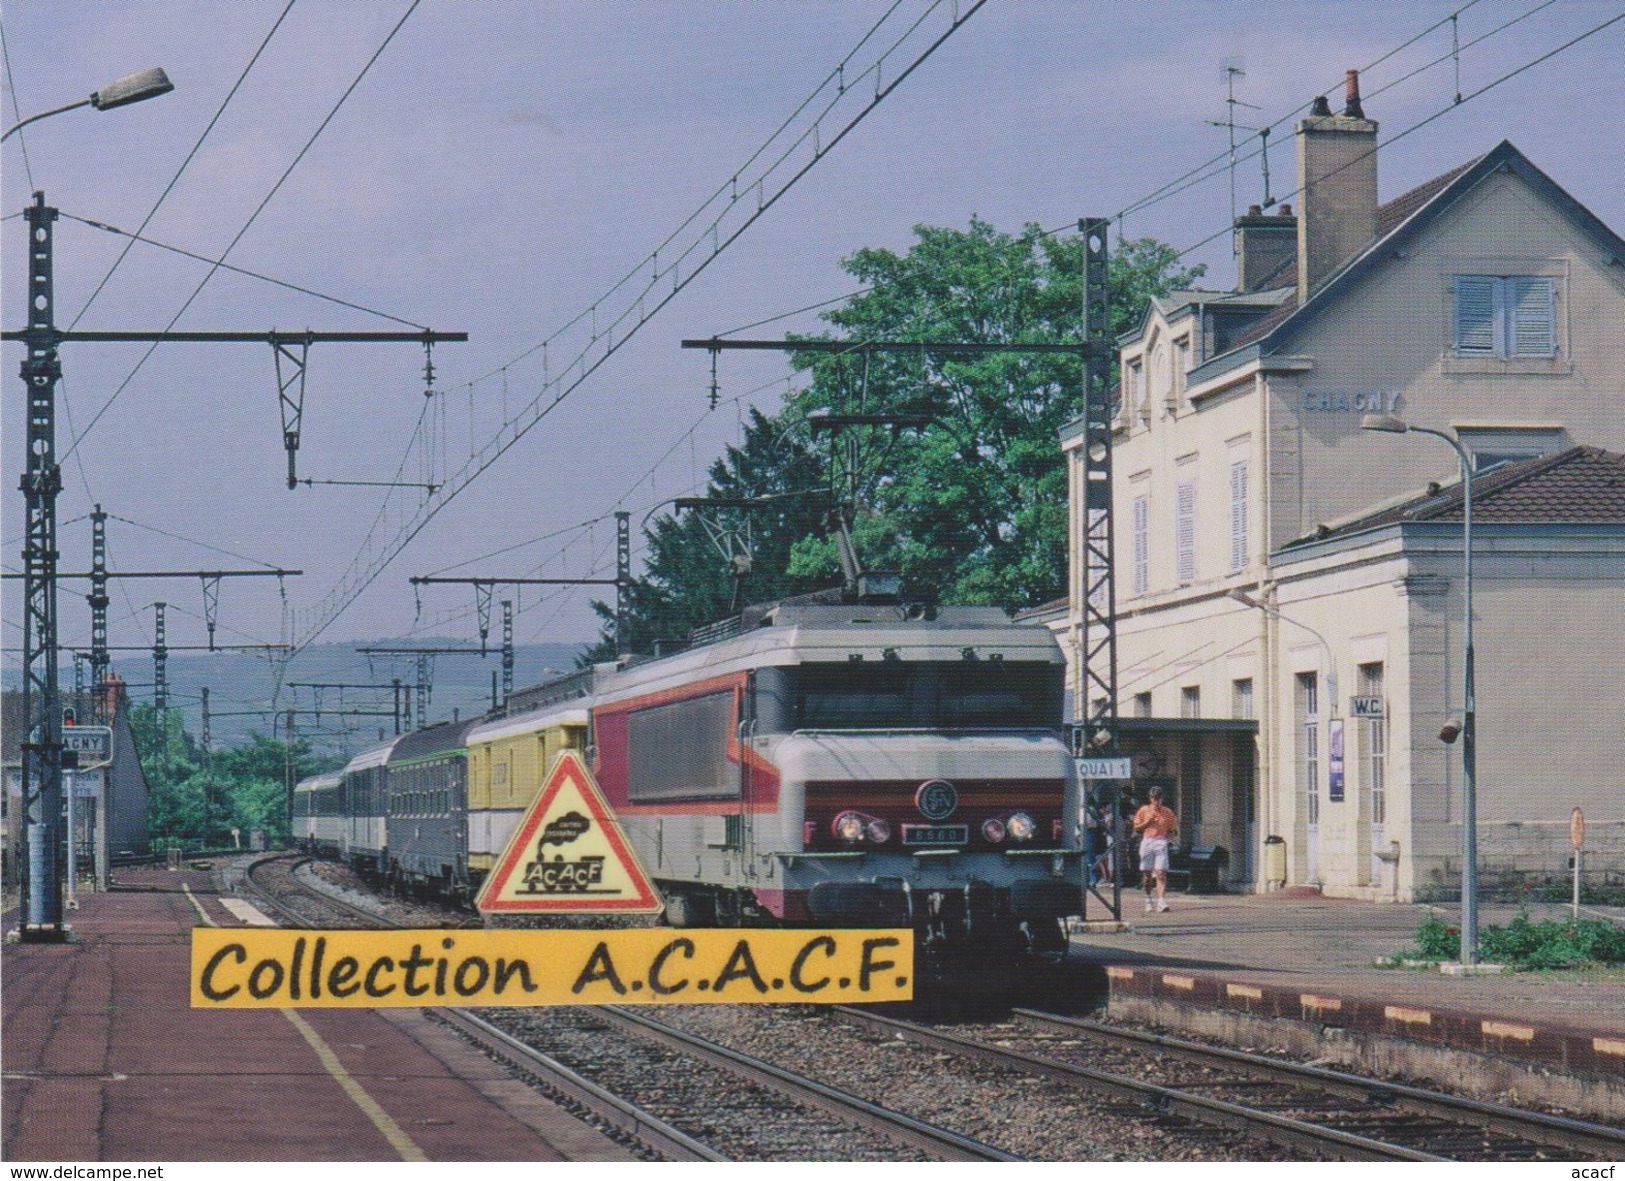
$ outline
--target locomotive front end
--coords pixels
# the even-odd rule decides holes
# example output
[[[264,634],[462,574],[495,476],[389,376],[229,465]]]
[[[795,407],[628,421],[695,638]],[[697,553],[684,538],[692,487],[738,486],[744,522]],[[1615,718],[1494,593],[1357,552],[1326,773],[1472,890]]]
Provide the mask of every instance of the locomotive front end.
[[[800,901],[810,921],[833,926],[907,926],[915,929],[924,945],[1008,945],[1049,952],[1063,947],[1060,921],[1080,908],[1080,859],[1066,818],[1070,796],[1067,749],[1056,735],[1045,733],[918,731],[800,732],[784,744],[777,756],[789,794],[799,794],[802,802],[800,850],[780,852],[787,895]]]

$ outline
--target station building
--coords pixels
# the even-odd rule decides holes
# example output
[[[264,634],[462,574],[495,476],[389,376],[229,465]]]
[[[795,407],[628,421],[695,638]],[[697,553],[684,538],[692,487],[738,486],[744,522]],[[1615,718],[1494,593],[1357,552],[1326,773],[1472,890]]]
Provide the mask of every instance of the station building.
[[[149,852],[148,812],[149,790],[129,720],[129,703],[124,679],[112,673],[97,691],[63,693],[62,702],[80,724],[108,725],[112,731],[111,763],[97,770],[64,770],[64,803],[70,791],[74,802],[72,830],[78,870],[94,879],[97,889],[108,888],[111,862],[118,853],[145,855]],[[0,696],[0,807],[4,837],[0,844],[0,879],[8,890],[16,888],[26,823],[22,799],[22,693],[8,690]]]
[[[1567,874],[1571,809],[1584,808],[1587,877],[1625,877],[1625,243],[1507,141],[1385,204],[1378,200],[1376,123],[1364,116],[1353,76],[1342,114],[1320,101],[1296,129],[1299,206],[1240,218],[1236,291],[1182,291],[1149,302],[1136,329],[1118,341],[1121,372],[1112,461],[1120,745],[1133,759],[1136,793],[1157,782],[1180,810],[1184,842],[1227,847],[1235,886],[1317,885],[1328,895],[1410,901],[1460,890],[1462,754],[1439,736],[1463,708],[1462,492],[1458,456],[1445,439],[1361,430],[1364,415],[1386,415],[1457,439],[1472,458],[1480,874]],[[1071,474],[1071,594],[1047,619],[1070,655],[1075,715],[1089,716],[1082,692],[1082,420],[1061,432]]]

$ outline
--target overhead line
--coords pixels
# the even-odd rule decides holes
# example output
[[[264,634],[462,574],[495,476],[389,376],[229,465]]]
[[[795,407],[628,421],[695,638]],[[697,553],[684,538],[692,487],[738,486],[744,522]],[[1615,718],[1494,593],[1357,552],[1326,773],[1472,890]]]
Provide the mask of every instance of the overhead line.
[[[227,263],[223,259],[218,259],[139,235],[139,231],[133,233],[103,222],[59,210],[60,217],[94,228],[194,260],[207,263],[216,268],[258,280],[343,307],[358,311],[423,331],[429,331],[428,327],[389,313]]]
[[[114,261],[73,319],[69,328],[75,327],[95,301],[129,253],[138,237],[146,228],[175,187],[217,124],[291,10],[296,0],[289,1],[277,18],[167,185],[146,215],[129,243]]]
[[[1400,140],[1502,84],[1543,63],[1607,28],[1625,19],[1625,10],[1609,19],[1547,52],[1528,61],[1402,130],[1319,178],[1323,180],[1359,163],[1384,147]],[[1231,227],[1227,226],[1181,251],[1175,257],[1177,261],[1231,231]],[[1294,189],[1288,196],[1295,196],[1302,190]]]
[[[239,243],[305,157],[422,1],[413,0],[410,6],[293,159],[220,256],[223,261]],[[154,342],[83,430],[72,441],[62,459],[73,454],[134,378],[159,346],[159,342]],[[219,270],[218,262],[204,277],[166,326],[166,330],[172,329]]]
[[[3,58],[7,84],[7,91],[10,97],[15,121],[20,127],[23,117],[17,99],[17,90],[9,53],[9,47],[4,34],[4,24],[0,21],[0,54]],[[19,146],[22,152],[25,171],[30,191],[34,190],[34,182],[26,145],[26,138],[19,133],[18,140]],[[22,216],[18,214],[11,216]]]
[[[298,649],[314,641],[337,619],[439,512],[573,392],[750,227],[944,43],[987,0],[975,0],[963,14],[955,13],[949,28],[928,45],[891,82],[882,84],[878,72],[885,54],[855,80],[876,74],[874,94],[828,142],[815,141],[811,158],[768,196],[765,192],[766,177],[788,158],[788,150],[757,180],[746,185],[744,195],[758,189],[758,207],[724,238],[721,233],[721,219],[743,199],[737,196],[710,225],[711,251],[685,276],[679,271],[683,261],[706,241],[703,235],[650,280],[643,293],[601,332],[596,332],[555,383],[564,387],[543,405],[551,386],[546,387],[450,479],[437,498],[431,498],[369,564],[360,561],[318,608],[318,618],[308,633],[296,639]],[[654,298],[653,307],[645,310],[645,302],[668,275],[673,289]],[[888,50],[888,54],[919,28],[930,11],[941,6],[939,0]],[[614,336],[614,328],[630,317],[635,320],[618,341]],[[821,123],[817,122],[796,141],[797,146],[816,134]],[[824,110],[825,115],[851,90],[845,86]],[[605,351],[589,361],[587,355],[603,341]],[[571,367],[579,371],[573,381],[567,377]],[[363,549],[372,546],[370,536]]]
[[[1195,186],[1223,175],[1229,169],[1228,163],[1223,167],[1217,168],[1166,191],[1159,190],[1154,200],[1143,200],[1126,208],[1116,216],[1120,219],[1128,213],[1137,212]],[[1443,54],[1406,74],[1370,92],[1366,97],[1367,102],[1420,74],[1450,60],[1455,55],[1454,51]],[[1539,4],[1462,46],[1463,50],[1469,49],[1489,38],[1551,6],[1557,0],[1544,0]],[[1238,156],[1235,163],[1242,164],[1260,157],[1265,149],[1261,147]],[[1269,125],[1272,130],[1287,122],[1308,103]],[[1466,98],[1459,98],[1451,105],[1458,105]],[[1209,162],[1200,167],[1209,168],[1213,162]],[[1228,227],[1214,238],[1230,231]],[[1284,196],[1295,196],[1298,189]],[[1260,138],[1256,134],[1247,138],[1254,139]]]

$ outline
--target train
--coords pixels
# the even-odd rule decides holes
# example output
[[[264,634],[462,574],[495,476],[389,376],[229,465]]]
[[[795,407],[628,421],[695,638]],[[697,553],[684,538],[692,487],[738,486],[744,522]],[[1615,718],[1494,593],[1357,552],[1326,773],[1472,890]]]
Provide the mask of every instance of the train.
[[[1052,952],[1064,948],[1063,918],[1078,913],[1082,886],[1078,786],[1062,729],[1065,659],[1047,628],[1013,623],[1000,608],[866,601],[816,594],[752,607],[698,632],[678,650],[598,665],[510,696],[503,709],[479,718],[429,727],[361,751],[338,775],[313,777],[294,790],[297,839],[398,887],[470,900],[494,865],[560,751],[582,755],[638,858],[664,899],[664,920],[676,927],[769,925],[913,928],[924,946]]]

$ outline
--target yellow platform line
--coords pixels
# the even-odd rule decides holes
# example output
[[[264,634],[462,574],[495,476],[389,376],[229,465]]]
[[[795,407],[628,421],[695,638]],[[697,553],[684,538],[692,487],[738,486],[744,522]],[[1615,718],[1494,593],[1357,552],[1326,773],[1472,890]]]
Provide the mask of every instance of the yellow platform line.
[[[315,1052],[326,1069],[396,1151],[404,1161],[428,1161],[428,1157],[410,1138],[392,1117],[364,1089],[343,1065],[336,1054],[309,1023],[294,1010],[285,1008],[281,1011],[300,1033]]]
[[[314,1028],[293,1009],[284,1007],[281,1011],[316,1054],[323,1066],[350,1098],[362,1111],[401,1158],[406,1161],[429,1161],[427,1155],[410,1138],[400,1126],[345,1068],[337,1055]],[[217,926],[184,882],[183,890],[205,926]]]
[[[183,883],[183,891],[187,898],[198,914],[201,922],[206,926],[213,927],[218,925],[209,917],[200,901],[190,890],[189,884]]]

